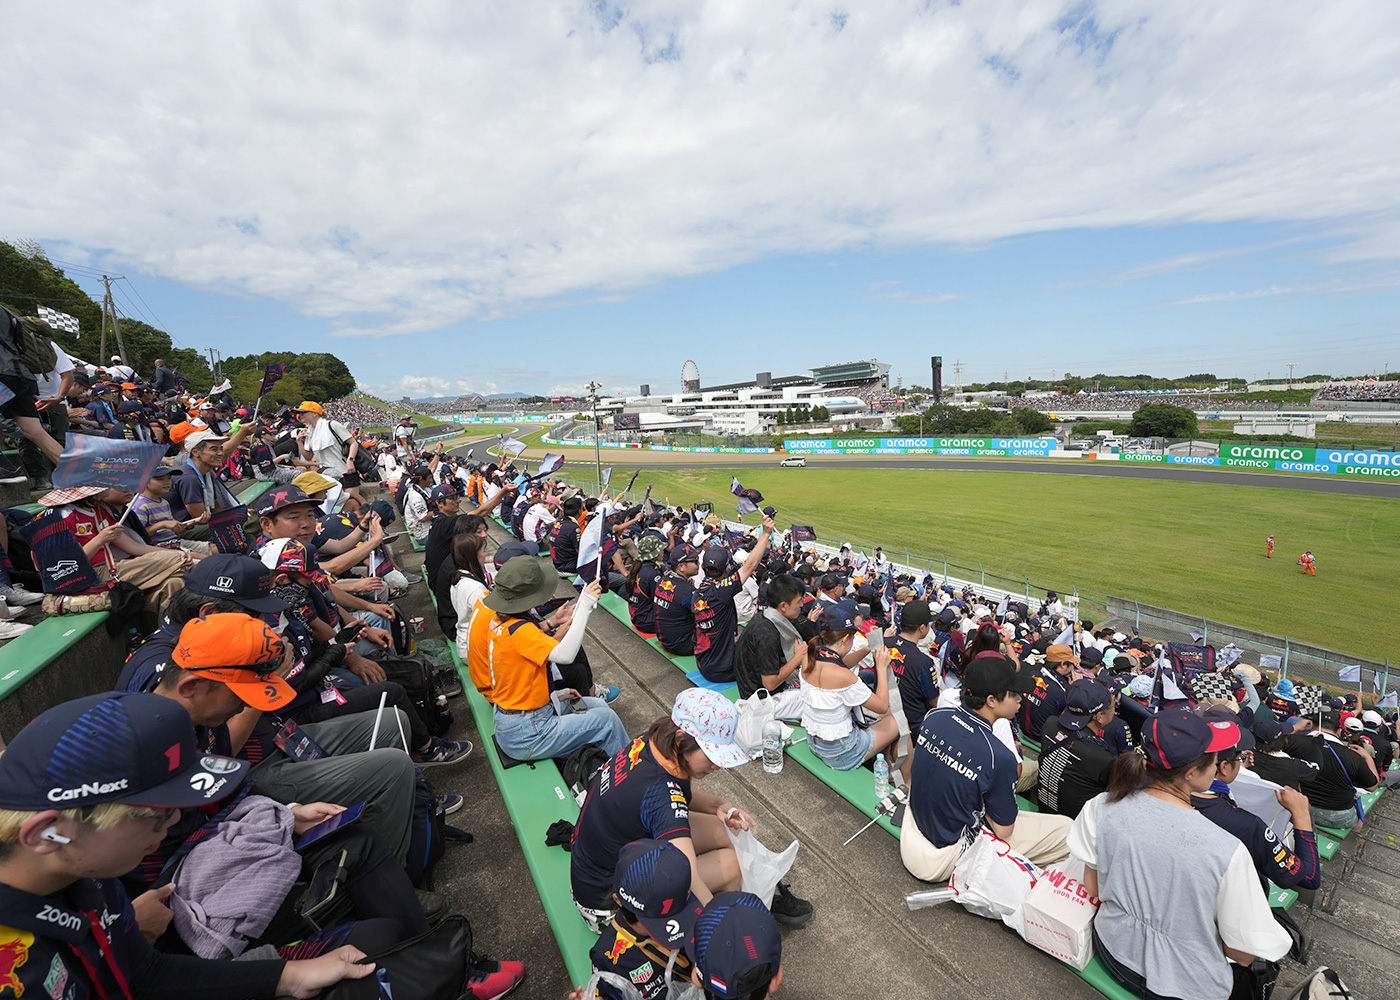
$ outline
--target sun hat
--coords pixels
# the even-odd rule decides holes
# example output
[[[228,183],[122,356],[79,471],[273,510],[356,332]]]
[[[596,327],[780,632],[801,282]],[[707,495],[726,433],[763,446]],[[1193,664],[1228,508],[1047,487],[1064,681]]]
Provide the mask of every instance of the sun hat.
[[[720,768],[733,768],[749,762],[749,755],[736,744],[734,737],[738,719],[737,706],[716,692],[702,688],[687,688],[677,696],[671,715],[672,720],[680,730],[694,738],[709,760]]]
[[[497,573],[492,590],[482,600],[485,606],[495,611],[511,614],[529,610],[552,598],[560,580],[550,560],[522,555],[511,558],[502,565]]]
[[[99,494],[105,491],[106,487],[90,486],[80,486],[61,489],[54,489],[40,497],[36,502],[39,506],[50,507],[57,507],[73,503]]]
[[[292,479],[292,484],[298,488],[309,497],[314,494],[332,489],[339,484],[335,481],[314,470],[308,470],[299,474]]]

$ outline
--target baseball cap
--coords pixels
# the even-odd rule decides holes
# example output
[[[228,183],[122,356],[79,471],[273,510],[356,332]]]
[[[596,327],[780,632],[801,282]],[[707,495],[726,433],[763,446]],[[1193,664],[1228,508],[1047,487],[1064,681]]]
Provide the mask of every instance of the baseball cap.
[[[1014,663],[1001,654],[978,655],[964,670],[963,685],[973,697],[984,697],[1010,691],[1025,694],[1035,690],[1034,676],[1027,671],[1017,669]]]
[[[191,433],[184,440],[184,445],[188,452],[205,443],[229,440],[226,436],[220,435],[206,428]]]
[[[460,496],[451,484],[439,484],[430,491],[428,497],[429,501],[434,503]]]
[[[824,606],[821,618],[821,629],[826,632],[836,632],[854,630],[856,626],[852,612],[844,603],[823,602]]]
[[[681,545],[673,548],[668,558],[668,562],[671,567],[675,568],[686,562],[697,561],[698,555],[694,549],[686,545]]]
[[[324,409],[320,403],[308,400],[303,400],[299,406],[294,408],[294,412],[311,412],[319,415],[324,416]]]
[[[845,579],[840,573],[830,572],[821,577],[819,584],[819,589],[824,590],[829,590],[844,585]]]
[[[175,700],[149,693],[107,692],[65,702],[39,715],[14,737],[0,760],[0,808],[24,811],[77,808],[112,802],[160,808],[200,807],[227,795],[241,783],[248,771],[248,762],[198,751],[194,729],[186,710]]]
[[[711,762],[722,768],[732,768],[749,762],[749,755],[733,741],[738,719],[737,707],[726,698],[710,689],[690,688],[681,692],[676,698],[671,717],[679,729],[694,738]]]
[[[1365,728],[1362,720],[1354,716],[1350,716],[1344,721],[1343,725],[1347,730],[1357,732],[1361,731]]]
[[[514,557],[521,556],[537,557],[539,553],[538,547],[521,541],[510,541],[499,546],[494,554],[494,561],[498,568]]]
[[[309,495],[329,490],[340,484],[314,470],[308,470],[299,474],[292,479],[292,484],[309,497]]]
[[[956,611],[949,607],[945,607],[940,612],[937,619],[938,623],[946,625],[951,625],[957,622],[959,617]]]
[[[1207,753],[1233,748],[1241,741],[1239,727],[1235,722],[1224,720],[1208,721],[1189,712],[1167,711],[1151,717],[1142,725],[1141,738],[1149,763],[1155,767],[1167,770],[1185,767]]]
[[[1377,711],[1368,709],[1362,713],[1362,719],[1367,725],[1380,726],[1384,726],[1384,719]]]
[[[1064,644],[1050,644],[1046,650],[1046,659],[1052,663],[1061,663],[1068,662],[1076,664],[1080,663],[1080,657],[1076,656],[1072,646]]]
[[[728,551],[721,546],[712,546],[704,551],[701,561],[703,568],[708,575],[720,575],[733,563]]]
[[[386,528],[395,521],[397,515],[394,507],[389,501],[382,499],[370,501],[361,511],[367,517],[369,512],[373,512],[379,515],[382,527]]]
[[[262,711],[271,711],[285,706],[295,699],[297,693],[284,679],[273,672],[281,665],[286,647],[281,638],[259,618],[238,614],[217,614],[191,620],[182,629],[172,657],[177,667],[205,678],[222,682],[249,706]]]
[[[186,575],[184,585],[186,591],[201,596],[232,601],[258,613],[279,613],[287,608],[287,603],[271,592],[271,575],[267,567],[257,560],[244,555],[230,554],[211,554],[198,562]]]
[[[1257,743],[1254,735],[1250,730],[1239,724],[1239,718],[1235,711],[1224,705],[1216,705],[1201,713],[1201,717],[1210,723],[1224,721],[1235,725],[1238,731],[1237,741],[1232,748],[1222,748],[1222,752],[1231,749],[1238,751],[1253,750]]]
[[[1111,697],[1107,688],[1099,682],[1086,678],[1075,681],[1067,689],[1065,695],[1065,708],[1058,718],[1065,729],[1079,730],[1087,727],[1092,716],[1104,710],[1110,703]]]
[[[1084,667],[1094,667],[1102,665],[1104,660],[1104,656],[1102,651],[1096,647],[1089,646],[1083,649],[1080,654],[1080,665]]]
[[[746,977],[765,965],[775,977],[781,964],[782,947],[779,929],[775,919],[757,896],[742,892],[724,892],[715,895],[696,918],[686,951],[694,964],[704,988],[715,995],[725,997],[750,995],[759,984],[750,982]]]
[[[926,602],[919,600],[912,600],[901,606],[900,615],[900,631],[911,631],[931,622],[932,616],[931,609]]]
[[[274,573],[283,572],[310,575],[313,567],[311,554],[305,543],[293,538],[282,538],[269,541],[259,553],[262,564]]]
[[[136,384],[132,382],[122,382],[120,388],[123,390],[133,390],[137,388]]]
[[[266,517],[284,508],[297,504],[308,504],[314,506],[317,502],[309,497],[301,489],[294,485],[275,486],[258,499],[257,512],[260,517]]]
[[[679,849],[668,843],[651,839],[642,839],[626,844],[621,850],[614,870],[613,891],[653,938],[669,949],[676,949],[687,939],[702,908],[690,891],[692,872],[689,860]]]
[[[1262,744],[1269,744],[1292,732],[1291,727],[1287,727],[1276,719],[1264,717],[1259,717],[1254,721],[1253,732],[1258,742]]]
[[[151,478],[155,478],[167,476],[174,476],[183,475],[183,470],[161,465],[157,465],[151,474]]]
[[[434,473],[432,469],[429,465],[419,463],[412,466],[407,469],[407,474],[412,478],[422,478],[430,476]]]

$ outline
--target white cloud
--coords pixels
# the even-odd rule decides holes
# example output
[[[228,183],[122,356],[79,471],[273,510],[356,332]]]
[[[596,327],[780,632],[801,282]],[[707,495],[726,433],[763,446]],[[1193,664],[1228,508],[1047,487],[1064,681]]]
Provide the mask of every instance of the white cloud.
[[[867,297],[871,300],[915,305],[937,305],[962,298],[962,294],[947,292],[935,292],[904,288],[902,282],[897,280],[882,280],[869,283],[866,287],[869,293]]]
[[[450,378],[438,376],[404,376],[388,383],[371,383],[364,387],[381,398],[397,400],[405,396],[412,398],[423,398],[439,396],[452,396],[476,393],[486,395],[499,391],[499,386],[494,382],[486,381],[480,382],[467,378]]]
[[[1233,220],[1298,222],[1346,236],[1334,259],[1400,258],[1399,6],[1358,0],[1319,6],[1290,0],[1243,0],[1221,5],[1025,0],[956,5],[872,3],[841,13],[827,3],[730,0],[680,6],[655,0],[478,5],[449,2],[171,4],[151,1],[108,6],[53,0],[7,6],[1,53],[9,79],[32,83],[0,110],[0,214],[9,232],[70,245],[64,259],[108,260],[206,289],[278,299],[348,335],[412,334],[468,319],[511,315],[560,296],[615,294],[668,277],[701,273],[771,254],[927,244],[974,245],[1021,233],[1063,228]]]

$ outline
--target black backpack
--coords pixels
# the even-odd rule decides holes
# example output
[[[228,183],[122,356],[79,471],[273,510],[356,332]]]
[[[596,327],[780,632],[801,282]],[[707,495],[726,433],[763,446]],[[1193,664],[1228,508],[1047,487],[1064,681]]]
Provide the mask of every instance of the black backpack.
[[[422,656],[398,656],[386,650],[375,650],[369,657],[382,667],[388,680],[394,681],[403,687],[419,716],[431,735],[442,736],[448,732],[453,722],[453,715],[446,705],[446,699],[438,693],[431,666]]]
[[[453,1000],[472,995],[467,989],[473,940],[470,924],[464,916],[453,914],[424,934],[398,943],[383,951],[368,955],[365,960],[375,962],[376,972],[358,980],[343,980],[318,995],[324,1000],[379,1000],[384,997],[397,997],[401,1000]]]
[[[428,879],[434,867],[443,855],[447,841],[445,813],[436,794],[419,769],[415,769],[415,788],[411,817],[410,842],[404,868],[414,886],[422,886]]]
[[[561,776],[579,804],[582,805],[593,777],[600,771],[607,767],[612,759],[598,745],[587,744],[572,752],[560,766]]]
[[[1,306],[0,313],[4,316],[3,322],[10,326],[10,333],[18,350],[19,359],[34,376],[42,376],[57,367],[57,356],[51,341],[57,336],[47,322],[36,317],[18,315]]]

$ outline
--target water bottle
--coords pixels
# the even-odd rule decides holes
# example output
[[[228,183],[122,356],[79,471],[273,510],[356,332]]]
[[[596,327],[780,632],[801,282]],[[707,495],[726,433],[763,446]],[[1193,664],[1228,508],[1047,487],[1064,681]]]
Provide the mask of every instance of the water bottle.
[[[885,759],[883,753],[877,755],[874,767],[874,785],[877,802],[883,802],[890,792],[890,781],[888,764]]]
[[[776,718],[769,718],[762,727],[762,756],[763,768],[766,773],[773,774],[781,773],[783,768],[782,725]]]

